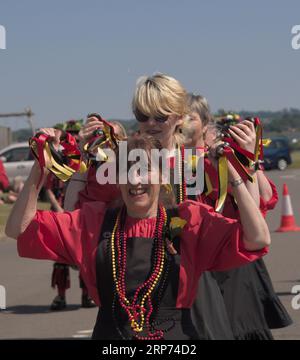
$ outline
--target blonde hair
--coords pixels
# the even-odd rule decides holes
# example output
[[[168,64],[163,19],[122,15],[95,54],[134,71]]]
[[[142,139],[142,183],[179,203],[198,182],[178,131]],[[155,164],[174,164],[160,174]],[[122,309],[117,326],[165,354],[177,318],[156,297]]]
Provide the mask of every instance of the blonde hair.
[[[186,100],[187,92],[179,81],[167,75],[159,73],[149,77],[145,76],[138,78],[136,89],[132,102],[132,109],[135,114],[136,109],[148,117],[164,116],[168,116],[174,114],[180,116],[185,116],[188,112],[187,104]]]
[[[151,117],[176,115],[180,117],[184,117],[188,114],[187,97],[187,92],[181,83],[174,78],[162,73],[158,73],[148,77],[146,76],[140,77],[137,82],[135,93],[132,102],[132,109],[133,113],[140,112],[145,115]],[[175,140],[178,145],[182,144],[184,139],[181,132],[181,126],[177,126],[174,134]]]

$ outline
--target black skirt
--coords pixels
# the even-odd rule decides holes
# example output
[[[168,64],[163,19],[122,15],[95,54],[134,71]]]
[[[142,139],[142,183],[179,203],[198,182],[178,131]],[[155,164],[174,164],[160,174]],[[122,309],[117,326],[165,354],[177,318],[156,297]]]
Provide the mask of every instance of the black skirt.
[[[193,323],[197,331],[199,338],[205,340],[233,340],[234,338],[224,300],[217,281],[213,272],[204,272],[200,279],[196,299],[191,309],[191,314]]]
[[[280,300],[273,287],[271,279],[263,259],[259,259],[252,264],[252,269],[255,281],[257,285],[259,295],[263,306],[265,318],[268,325],[270,329],[274,329],[286,327],[292,324],[292,320],[287,311]]]
[[[269,340],[273,339],[270,328],[287,326],[292,322],[287,312],[274,291],[268,272],[262,259],[236,269],[225,272],[216,272],[214,273],[223,294],[228,316],[235,339],[242,340]]]

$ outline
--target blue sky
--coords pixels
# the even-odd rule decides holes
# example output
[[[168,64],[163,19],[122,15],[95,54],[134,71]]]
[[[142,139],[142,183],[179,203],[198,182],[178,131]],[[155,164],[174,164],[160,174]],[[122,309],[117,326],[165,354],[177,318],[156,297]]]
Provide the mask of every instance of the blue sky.
[[[158,71],[168,73],[181,81],[188,90],[206,95],[213,108],[258,110],[263,109],[277,110],[286,107],[300,107],[300,50],[293,50],[291,46],[291,28],[300,22],[300,0],[254,0],[250,1],[240,0],[187,0],[183,1],[159,0],[112,0],[108,1],[94,0],[78,1],[0,0],[0,24],[5,26],[7,34],[7,50],[0,50],[0,112],[16,111],[30,105],[36,114],[35,120],[38,126],[52,125],[57,122],[84,116],[89,112],[99,111],[105,118],[132,118],[130,104],[136,81],[139,76]],[[8,124],[8,120],[0,120],[0,124]]]

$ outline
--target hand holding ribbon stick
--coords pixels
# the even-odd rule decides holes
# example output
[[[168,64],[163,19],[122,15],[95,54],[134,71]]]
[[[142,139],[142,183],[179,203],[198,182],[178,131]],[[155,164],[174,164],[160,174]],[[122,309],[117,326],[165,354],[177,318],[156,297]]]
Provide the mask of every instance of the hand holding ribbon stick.
[[[256,131],[253,122],[252,122],[248,120],[244,120],[235,125],[231,125],[228,130],[231,136],[237,143],[240,147],[252,153],[256,152],[255,151],[256,139]]]
[[[29,140],[29,144],[33,154],[38,161],[41,171],[41,175],[40,182],[42,180],[45,167],[49,170],[62,181],[67,181],[76,171],[85,172],[86,170],[86,166],[82,160],[80,151],[75,138],[69,133],[58,129],[48,128],[42,128],[36,135]]]
[[[99,114],[95,113],[88,115],[88,119],[81,132],[79,135],[80,137],[81,144],[84,144],[83,147],[84,152],[86,153],[89,159],[89,164],[92,160],[103,161],[107,161],[108,157],[104,150],[107,148],[114,150],[118,147],[119,140],[116,134],[115,134],[113,126],[108,122],[102,118]]]

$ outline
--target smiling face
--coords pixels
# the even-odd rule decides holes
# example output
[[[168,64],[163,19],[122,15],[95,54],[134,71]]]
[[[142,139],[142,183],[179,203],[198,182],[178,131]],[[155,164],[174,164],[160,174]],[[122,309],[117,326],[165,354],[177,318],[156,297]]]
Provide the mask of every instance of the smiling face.
[[[160,145],[154,138],[143,134],[137,134],[128,139],[127,146],[127,158],[132,155],[132,151],[139,151],[138,155],[139,161],[127,161],[128,174],[126,172],[127,184],[119,184],[122,197],[127,209],[127,213],[131,216],[137,218],[142,218],[155,217],[157,213],[160,191],[161,166],[161,162],[157,163],[155,161],[151,162],[151,150],[155,149],[159,149]],[[121,172],[126,170],[120,167],[118,171],[120,177],[125,175]],[[118,164],[123,155],[122,153],[118,154],[117,164]],[[134,155],[131,159],[136,157]],[[154,180],[152,184],[152,179]]]
[[[160,184],[151,184],[151,174],[154,170],[150,170],[147,174],[148,180],[148,184],[141,184],[141,176],[137,173],[133,176],[135,180],[133,184],[129,182],[126,184],[119,184],[120,188],[122,197],[127,209],[127,212],[130,216],[138,218],[144,218],[155,217],[157,213],[158,204],[159,200],[160,188]]]

